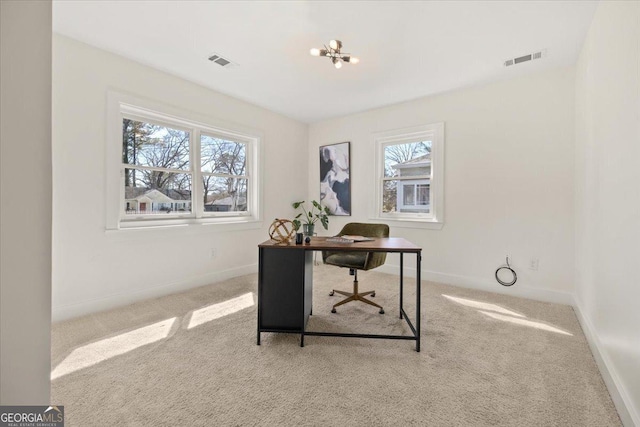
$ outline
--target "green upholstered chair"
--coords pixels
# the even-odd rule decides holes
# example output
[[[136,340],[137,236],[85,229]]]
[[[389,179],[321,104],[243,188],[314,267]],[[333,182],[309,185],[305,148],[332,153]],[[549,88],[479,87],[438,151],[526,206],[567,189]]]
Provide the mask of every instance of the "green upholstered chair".
[[[352,301],[361,301],[365,303],[380,308],[379,313],[384,314],[383,307],[364,297],[369,295],[375,298],[375,290],[361,293],[358,290],[358,285],[357,270],[369,270],[383,265],[386,259],[386,252],[349,252],[341,251],[337,252],[327,251],[322,251],[323,263],[350,269],[350,274],[354,275],[353,292],[347,292],[333,289],[329,294],[332,296],[337,293],[348,297],[333,305],[332,313],[336,313],[336,307]],[[357,235],[367,237],[389,237],[389,228],[387,224],[364,223],[349,223],[344,226],[338,235]]]

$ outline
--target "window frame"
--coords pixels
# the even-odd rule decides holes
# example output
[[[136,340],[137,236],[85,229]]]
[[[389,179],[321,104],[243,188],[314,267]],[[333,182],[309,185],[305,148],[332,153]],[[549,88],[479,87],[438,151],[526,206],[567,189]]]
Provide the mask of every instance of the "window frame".
[[[211,118],[151,101],[141,99],[115,92],[108,92],[106,154],[107,187],[106,196],[106,231],[116,230],[197,225],[219,225],[230,229],[259,228],[262,220],[261,185],[261,133],[256,130],[235,125],[231,126]],[[191,174],[191,213],[176,212],[165,215],[149,214],[126,214],[125,207],[124,169],[145,168],[126,164],[122,160],[122,123],[124,118],[155,124],[189,132],[189,169],[166,171]],[[208,212],[204,210],[201,157],[200,156],[201,134],[222,139],[245,144],[247,188],[247,211]]]
[[[444,122],[373,133],[372,138],[375,156],[374,183],[373,189],[375,193],[372,198],[374,204],[371,209],[372,219],[390,222],[395,226],[417,228],[442,229],[444,221]],[[383,184],[391,177],[385,177],[385,146],[405,144],[423,141],[431,141],[431,166],[429,175],[418,175],[410,179],[428,179],[430,188],[430,213],[403,212],[383,212]],[[402,185],[403,180],[397,179],[398,185]]]
[[[253,165],[253,157],[250,152],[252,147],[252,138],[247,136],[231,135],[218,129],[201,129],[198,135],[198,158],[197,166],[199,170],[198,174],[199,176],[198,185],[202,187],[201,179],[204,174],[212,176],[222,176],[226,174],[202,172],[201,157],[201,139],[203,135],[246,145],[245,146],[245,160],[246,162],[244,175],[231,175],[235,178],[247,179],[247,195],[246,199],[247,207],[247,211],[235,211],[217,212],[213,211],[207,212],[204,208],[202,197],[197,198],[201,205],[200,211],[203,218],[213,218],[236,217],[250,216],[254,205],[252,196],[255,190],[253,190],[251,169]],[[198,196],[203,196],[203,187],[200,192]]]
[[[169,173],[181,173],[191,175],[191,195],[193,200],[195,176],[192,171],[194,157],[193,130],[183,124],[174,123],[154,117],[152,118],[147,118],[135,113],[138,109],[132,110],[127,106],[122,106],[121,111],[122,119],[119,126],[122,127],[122,120],[127,119],[162,126],[176,130],[180,130],[189,133],[189,169],[176,169],[147,166],[121,163],[120,172],[122,179],[120,207],[120,221],[128,222],[158,220],[158,214],[126,214],[126,204],[124,184],[125,169],[147,170],[162,171]],[[194,205],[191,199],[191,213],[170,213],[161,215],[163,219],[184,218],[189,218],[194,216]],[[122,150],[122,137],[119,146]]]

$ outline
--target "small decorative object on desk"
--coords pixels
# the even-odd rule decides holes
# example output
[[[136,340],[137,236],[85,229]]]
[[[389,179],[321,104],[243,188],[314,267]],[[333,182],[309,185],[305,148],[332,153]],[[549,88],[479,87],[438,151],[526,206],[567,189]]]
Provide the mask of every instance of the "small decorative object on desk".
[[[295,233],[294,225],[292,221],[285,219],[275,219],[270,226],[269,231],[269,235],[271,239],[279,243],[288,243],[293,237]]]
[[[317,201],[313,200],[311,208],[308,211],[305,207],[305,201],[301,201],[292,203],[292,207],[295,209],[303,209],[294,219],[293,222],[296,232],[302,224],[305,236],[312,236],[314,233],[314,229],[315,223],[319,220],[326,231],[328,228],[328,223],[329,219],[328,217],[329,211],[327,207],[323,207]]]

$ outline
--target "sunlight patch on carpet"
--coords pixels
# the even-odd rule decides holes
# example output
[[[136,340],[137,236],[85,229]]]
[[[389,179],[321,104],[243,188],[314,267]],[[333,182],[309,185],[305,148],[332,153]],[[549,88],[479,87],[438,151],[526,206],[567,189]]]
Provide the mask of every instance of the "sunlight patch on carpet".
[[[566,335],[572,336],[574,335],[556,327],[541,322],[525,319],[526,316],[512,311],[495,304],[487,303],[479,301],[455,297],[448,295],[442,294],[442,296],[449,300],[465,306],[478,309],[479,312],[494,319],[512,323],[517,325],[526,326],[538,329]]]
[[[572,336],[574,335],[570,333],[553,326],[541,322],[506,316],[495,313],[479,310],[479,312],[490,317],[495,319],[520,325],[534,328],[566,335]]]
[[[51,379],[54,380],[70,373],[92,366],[116,356],[121,355],[148,344],[167,338],[177,318],[173,317],[156,323],[86,345],[73,350],[51,373]]]
[[[189,329],[242,310],[251,307],[255,304],[252,293],[247,293],[238,297],[219,303],[210,305],[200,309],[193,311],[187,330]]]
[[[450,296],[448,295],[442,294],[442,296],[450,300],[463,305],[470,307],[479,309],[486,310],[518,317],[526,317],[520,314],[504,308],[498,305],[490,303]]]

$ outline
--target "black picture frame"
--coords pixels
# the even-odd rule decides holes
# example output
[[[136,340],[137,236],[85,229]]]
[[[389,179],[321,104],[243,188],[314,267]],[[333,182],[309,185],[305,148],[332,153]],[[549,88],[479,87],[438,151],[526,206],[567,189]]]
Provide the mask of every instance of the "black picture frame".
[[[328,208],[330,215],[343,216],[351,216],[351,196],[350,173],[350,142],[343,142],[334,144],[321,146],[319,148],[320,172],[320,203]]]

